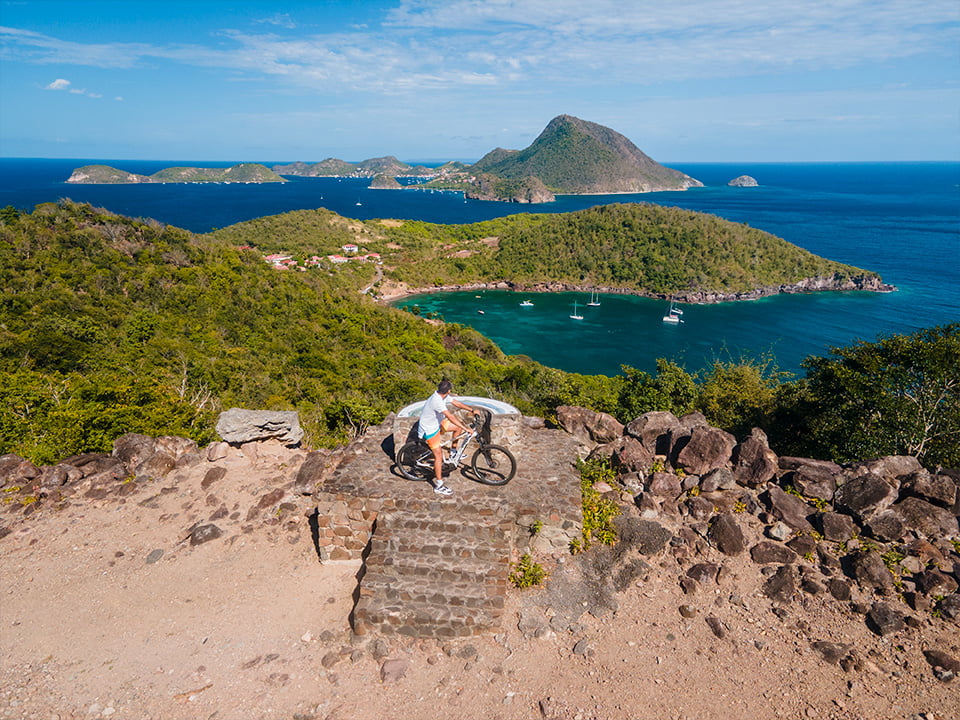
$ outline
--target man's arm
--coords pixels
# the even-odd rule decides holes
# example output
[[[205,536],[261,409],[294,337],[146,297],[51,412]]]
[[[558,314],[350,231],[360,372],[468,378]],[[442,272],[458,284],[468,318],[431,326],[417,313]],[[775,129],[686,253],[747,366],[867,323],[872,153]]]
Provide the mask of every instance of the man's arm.
[[[451,399],[450,404],[454,405],[454,406],[472,413],[475,415],[479,415],[480,411],[455,399]]]
[[[448,419],[460,430],[467,432],[469,432],[469,428],[467,428],[464,424],[454,413],[449,410],[444,410],[444,416]]]

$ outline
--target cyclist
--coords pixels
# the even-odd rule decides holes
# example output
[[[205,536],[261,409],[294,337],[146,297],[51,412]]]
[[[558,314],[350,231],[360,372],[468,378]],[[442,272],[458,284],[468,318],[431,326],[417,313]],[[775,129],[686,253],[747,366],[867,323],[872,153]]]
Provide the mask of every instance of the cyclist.
[[[464,432],[470,431],[448,408],[449,405],[468,411],[479,416],[480,411],[463,403],[451,396],[452,384],[449,380],[443,380],[439,384],[436,392],[429,397],[423,406],[418,424],[418,435],[426,441],[433,454],[435,479],[433,485],[435,493],[442,495],[451,495],[453,491],[444,484],[442,475],[443,457],[441,444],[444,432],[452,432],[453,447]]]

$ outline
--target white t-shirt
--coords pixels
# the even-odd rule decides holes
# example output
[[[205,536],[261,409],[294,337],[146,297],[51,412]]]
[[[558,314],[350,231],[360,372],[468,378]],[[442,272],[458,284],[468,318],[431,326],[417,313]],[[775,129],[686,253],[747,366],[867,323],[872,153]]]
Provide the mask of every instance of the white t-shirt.
[[[419,422],[419,433],[421,437],[430,437],[440,430],[442,420],[447,409],[447,403],[453,398],[449,393],[446,399],[441,396],[439,392],[434,392],[426,401],[421,412]]]

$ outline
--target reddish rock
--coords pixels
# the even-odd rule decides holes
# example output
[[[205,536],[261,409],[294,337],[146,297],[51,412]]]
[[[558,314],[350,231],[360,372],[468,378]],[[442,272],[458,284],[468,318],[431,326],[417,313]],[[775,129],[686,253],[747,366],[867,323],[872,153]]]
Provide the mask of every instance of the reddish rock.
[[[632,421],[624,428],[624,432],[628,435],[638,439],[651,454],[667,455],[669,451],[669,434],[680,427],[680,421],[673,413],[665,411],[652,411],[644,414]]]
[[[769,448],[768,441],[765,433],[758,428],[754,428],[749,437],[745,438],[733,451],[733,476],[738,484],[747,487],[756,487],[767,484],[775,475],[778,467],[776,454]]]
[[[901,496],[905,494],[917,497],[936,505],[946,508],[952,508],[957,499],[957,486],[951,478],[945,475],[933,475],[925,470],[921,470],[912,474],[901,486]]]
[[[834,504],[839,508],[847,510],[863,522],[885,510],[897,500],[899,485],[895,486],[883,478],[873,474],[863,474],[849,481],[837,490],[834,499]]]
[[[707,536],[722,553],[729,555],[738,555],[746,550],[746,541],[742,530],[733,515],[725,514],[718,516],[711,522]]]
[[[586,408],[574,406],[560,406],[556,409],[558,422],[563,429],[572,434],[585,443],[606,443],[614,441],[623,434],[624,426],[612,416],[606,413],[592,411]]]
[[[821,532],[826,540],[833,542],[844,542],[852,538],[856,534],[857,528],[851,516],[845,514],[830,512],[820,513],[817,517]]]
[[[765,495],[773,515],[795,530],[807,532],[813,531],[813,527],[807,518],[813,513],[812,508],[800,498],[786,492],[777,486],[771,486]]]
[[[770,563],[787,564],[794,562],[798,559],[797,553],[788,547],[780,543],[766,540],[759,542],[750,549],[751,558],[758,564],[766,564]]]
[[[613,450],[611,458],[615,468],[622,472],[647,472],[653,462],[653,456],[641,442],[632,437],[624,436],[613,443]]]
[[[736,444],[734,436],[727,432],[716,428],[698,428],[693,429],[688,442],[675,455],[673,465],[682,469],[688,473],[699,475],[703,475],[717,468],[728,466],[733,449]]]
[[[682,493],[680,481],[678,477],[670,473],[662,472],[654,472],[651,477],[648,486],[648,491],[655,496],[676,498]]]

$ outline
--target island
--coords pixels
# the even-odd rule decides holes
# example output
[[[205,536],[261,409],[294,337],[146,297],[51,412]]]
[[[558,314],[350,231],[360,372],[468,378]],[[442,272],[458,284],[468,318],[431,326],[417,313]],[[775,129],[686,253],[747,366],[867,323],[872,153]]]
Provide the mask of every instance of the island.
[[[759,185],[756,179],[748,175],[741,175],[727,182],[727,185],[733,187],[758,187]]]
[[[381,173],[374,176],[369,185],[370,189],[402,189],[403,187],[396,179],[394,176],[385,173]]]
[[[386,175],[423,178],[426,182],[415,187],[461,191],[466,198],[523,203],[541,203],[554,201],[556,194],[601,194],[679,191],[703,185],[700,181],[655,162],[626,137],[610,128],[569,115],[560,115],[553,119],[530,146],[522,150],[495,148],[475,163],[449,162],[435,168],[408,165],[391,156],[370,159],[355,164],[332,158],[313,164],[301,162],[272,166],[278,174],[314,177],[372,177]]]
[[[289,182],[262,164],[254,163],[242,163],[226,168],[178,167],[165,168],[151,175],[144,175],[132,173],[104,165],[87,165],[74,170],[66,182],[73,184],[137,184],[170,183],[281,183]]]

